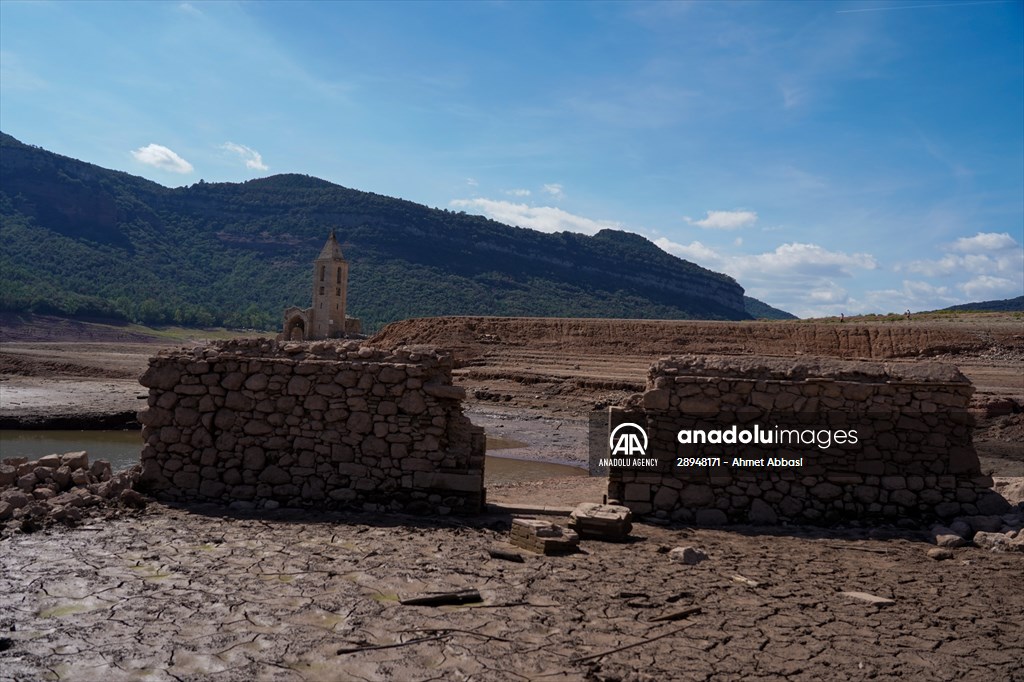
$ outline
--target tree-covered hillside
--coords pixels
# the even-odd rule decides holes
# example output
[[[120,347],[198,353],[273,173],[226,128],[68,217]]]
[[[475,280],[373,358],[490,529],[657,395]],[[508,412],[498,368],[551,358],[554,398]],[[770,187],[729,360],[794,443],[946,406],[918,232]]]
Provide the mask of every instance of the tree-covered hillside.
[[[956,305],[944,308],[936,312],[1020,312],[1024,311],[1024,295],[1013,298],[998,300],[994,300],[975,302]]]
[[[333,228],[351,264],[349,306],[369,330],[396,319],[447,314],[661,318],[750,319],[741,287],[732,279],[670,255],[636,234],[606,230],[592,237],[573,233],[548,234],[501,224],[481,217],[425,207],[411,202],[349,189],[305,175],[281,175],[240,183],[202,183],[172,190],[140,178],[47,152],[0,133],[1,308],[76,316],[103,316],[157,324],[212,325],[275,329],[285,306],[310,304],[311,262]],[[749,298],[757,317],[788,315]]]

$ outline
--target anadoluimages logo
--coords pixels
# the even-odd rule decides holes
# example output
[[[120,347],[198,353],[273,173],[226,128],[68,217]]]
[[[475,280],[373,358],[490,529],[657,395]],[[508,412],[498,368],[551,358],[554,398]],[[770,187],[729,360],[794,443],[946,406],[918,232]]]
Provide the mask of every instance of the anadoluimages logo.
[[[648,445],[648,437],[646,431],[637,424],[630,422],[620,424],[614,428],[609,436],[608,443],[611,456],[645,456]]]

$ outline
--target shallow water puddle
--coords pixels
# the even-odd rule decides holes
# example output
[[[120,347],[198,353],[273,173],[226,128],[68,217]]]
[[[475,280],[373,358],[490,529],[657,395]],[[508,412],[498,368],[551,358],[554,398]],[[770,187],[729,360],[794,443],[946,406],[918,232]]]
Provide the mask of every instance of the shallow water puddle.
[[[80,599],[71,599],[45,600],[46,605],[36,614],[41,618],[63,618],[89,612],[108,609],[114,604],[94,596],[88,596]]]

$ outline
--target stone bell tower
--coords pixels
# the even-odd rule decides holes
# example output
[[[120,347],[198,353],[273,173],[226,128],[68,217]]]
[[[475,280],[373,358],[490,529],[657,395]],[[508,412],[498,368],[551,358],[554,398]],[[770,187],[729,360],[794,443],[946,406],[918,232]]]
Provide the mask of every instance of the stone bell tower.
[[[344,258],[333,229],[314,264],[313,295],[311,313],[312,328],[308,338],[335,338],[344,336],[346,331],[346,310],[348,275],[348,263]]]
[[[283,317],[283,332],[277,336],[280,341],[302,341],[359,336],[361,332],[361,320],[347,316],[348,263],[344,258],[333,229],[313,265],[313,307],[303,309],[293,306],[285,309]]]

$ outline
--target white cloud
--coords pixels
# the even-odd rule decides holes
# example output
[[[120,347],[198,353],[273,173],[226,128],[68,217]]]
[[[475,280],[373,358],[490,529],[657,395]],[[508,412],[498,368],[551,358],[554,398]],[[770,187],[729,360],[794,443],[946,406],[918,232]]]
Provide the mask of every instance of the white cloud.
[[[554,198],[559,199],[564,198],[564,189],[562,185],[558,183],[543,184],[543,190]]]
[[[698,220],[694,220],[688,217],[684,218],[689,223],[703,228],[714,229],[733,230],[752,225],[756,222],[758,218],[757,213],[752,211],[739,210],[737,211],[707,211],[705,218]]]
[[[774,251],[755,255],[737,257],[737,265],[745,277],[758,277],[762,275],[802,277],[852,277],[854,270],[873,270],[879,267],[874,257],[866,253],[849,253],[830,251],[816,244],[788,243],[777,247]]]
[[[466,182],[467,186],[473,187],[477,187],[479,184],[477,180],[473,178],[469,177],[471,178],[466,178]]]
[[[901,312],[905,310],[918,311],[946,307],[958,301],[947,286],[937,286],[925,281],[909,280],[903,280],[902,288],[896,289],[869,290],[865,293],[859,309],[881,314]]]
[[[603,229],[623,229],[622,224],[614,221],[596,220],[576,215],[555,207],[533,207],[525,204],[506,201],[478,198],[476,199],[457,199],[450,202],[450,206],[474,209],[491,219],[504,223],[549,233],[563,231],[577,232],[592,235]]]
[[[967,302],[1015,297],[1024,293],[1024,247],[1007,233],[979,232],[971,237],[962,237],[941,247],[942,254],[938,258],[918,260],[894,266],[896,271],[907,271],[941,281],[937,283],[917,281],[905,281],[903,290],[897,293],[907,301],[906,307],[913,309],[934,309]]]
[[[794,109],[806,103],[809,98],[807,89],[800,87],[792,87],[782,86],[781,91],[784,109]]]
[[[938,259],[920,260],[897,266],[897,270],[903,269],[930,277],[948,277],[965,274],[974,275],[1001,275],[1005,278],[1018,281],[1024,280],[1024,249],[1007,233],[979,233],[974,236],[961,238],[944,248],[946,253]]]
[[[189,2],[183,2],[178,5],[178,9],[183,13],[190,14],[196,16],[203,16],[203,13],[197,8]]]
[[[848,291],[835,280],[855,278],[861,271],[875,270],[878,266],[876,259],[870,254],[831,251],[815,244],[789,243],[781,245],[772,251],[757,254],[729,255],[697,241],[686,244],[676,243],[662,237],[654,242],[665,251],[694,262],[704,267],[731,275],[746,289],[747,294],[800,316],[817,316],[837,314],[853,303]]]
[[[136,160],[159,169],[181,174],[190,173],[194,170],[193,166],[169,148],[156,144],[150,144],[130,152]]]
[[[987,275],[979,275],[958,286],[973,301],[1009,298],[1021,295],[1023,292],[1020,284],[1004,277],[995,277]]]
[[[980,232],[974,236],[959,238],[951,245],[950,250],[962,253],[985,253],[993,251],[1000,251],[1013,248],[1019,245],[1008,233],[984,233]]]
[[[686,245],[676,243],[661,237],[654,242],[664,250],[675,255],[694,260],[705,267],[719,268],[741,281],[761,281],[765,280],[790,281],[797,279],[840,278],[852,277],[855,270],[874,270],[879,266],[874,257],[866,253],[847,253],[830,251],[816,244],[789,243],[781,245],[773,251],[757,254],[730,256],[723,254],[696,241]]]
[[[221,148],[233,153],[237,154],[245,160],[246,167],[255,170],[266,171],[270,169],[263,161],[261,154],[249,147],[231,142],[227,142],[221,145]]]
[[[654,241],[655,244],[668,253],[675,255],[712,269],[719,267],[724,261],[722,256],[699,241],[694,241],[689,244],[680,244],[663,237]]]
[[[528,189],[515,188],[517,189],[513,189],[505,190],[505,194],[518,197],[525,197],[531,195],[531,191]]]

